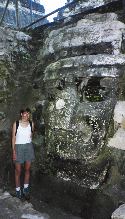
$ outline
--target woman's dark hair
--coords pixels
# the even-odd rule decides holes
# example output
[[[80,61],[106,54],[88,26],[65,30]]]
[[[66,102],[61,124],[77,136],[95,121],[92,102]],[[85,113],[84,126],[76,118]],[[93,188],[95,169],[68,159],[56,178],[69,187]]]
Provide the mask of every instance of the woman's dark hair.
[[[31,113],[31,112],[30,108],[26,107],[28,108],[22,109],[20,110],[20,114],[24,113],[25,112]]]

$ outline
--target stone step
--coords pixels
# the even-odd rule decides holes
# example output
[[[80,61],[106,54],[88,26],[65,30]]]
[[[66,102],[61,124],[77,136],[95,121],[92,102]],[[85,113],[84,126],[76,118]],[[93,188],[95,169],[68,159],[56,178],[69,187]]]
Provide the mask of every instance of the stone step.
[[[50,217],[49,215],[45,213],[41,213],[33,209],[33,208],[32,204],[27,202],[28,201],[23,202],[17,198],[12,196],[7,192],[2,192],[2,190],[0,190],[0,218],[3,219],[11,219],[9,218],[19,219],[23,218],[28,219],[32,218],[33,219],[50,219]]]

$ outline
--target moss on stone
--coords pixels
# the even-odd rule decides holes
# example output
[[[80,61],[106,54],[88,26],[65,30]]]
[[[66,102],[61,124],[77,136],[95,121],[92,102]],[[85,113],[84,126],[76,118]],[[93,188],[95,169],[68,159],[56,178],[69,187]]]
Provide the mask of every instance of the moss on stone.
[[[103,147],[102,150],[101,149],[98,155],[94,161],[92,161],[93,168],[95,166],[96,166],[100,167],[109,161],[111,161],[112,157],[110,148],[106,147]]]
[[[9,75],[8,68],[7,70],[6,63],[4,62],[0,62],[0,79],[5,78],[7,78]]]

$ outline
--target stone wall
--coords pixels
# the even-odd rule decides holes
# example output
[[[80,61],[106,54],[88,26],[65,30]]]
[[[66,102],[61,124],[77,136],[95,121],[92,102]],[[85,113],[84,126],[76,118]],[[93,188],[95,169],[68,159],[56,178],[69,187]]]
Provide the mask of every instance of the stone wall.
[[[36,66],[34,73],[34,80],[35,86],[38,91],[43,90],[40,100],[43,107],[43,114],[45,125],[45,145],[42,149],[45,155],[45,159],[43,163],[41,162],[41,172],[50,173],[58,179],[62,179],[92,189],[98,189],[102,188],[104,192],[111,195],[117,207],[121,200],[124,201],[124,147],[119,144],[116,148],[114,141],[117,131],[119,128],[116,124],[115,118],[116,108],[120,103],[124,105],[125,96],[124,87],[125,82],[124,77],[125,56],[124,43],[125,27],[123,9],[121,1],[96,2],[86,1],[86,4],[91,4],[91,8],[87,9],[87,13],[81,10],[81,5],[77,9],[76,15],[69,9],[68,16],[64,18],[64,22],[56,23],[51,27],[46,29],[42,34],[38,30],[39,47],[37,56],[38,66]],[[117,124],[123,113],[124,109],[119,111]],[[124,132],[121,140],[124,145]],[[118,125],[122,126],[121,119]],[[108,146],[111,139],[112,145]],[[83,8],[85,3],[81,3]],[[78,17],[78,13],[80,9],[80,14]],[[119,133],[118,137],[122,137]]]
[[[37,83],[39,88],[40,81],[44,81],[45,89],[45,113],[44,117],[46,126],[46,149],[48,154],[54,158],[53,167],[56,166],[55,171],[57,177],[62,178],[76,182],[82,185],[94,188],[102,184],[106,179],[112,160],[112,156],[107,145],[107,141],[112,132],[113,116],[114,108],[117,102],[118,96],[119,78],[122,78],[124,74],[125,59],[123,47],[123,38],[125,31],[125,24],[119,21],[117,13],[108,13],[104,14],[95,13],[86,15],[78,20],[71,22],[64,20],[64,25],[60,28],[54,27],[49,29],[46,33],[46,37],[41,40],[41,47],[38,54],[39,68],[35,70],[42,74]],[[98,5],[106,4],[101,2]],[[114,1],[109,1],[110,3]]]
[[[12,177],[13,167],[11,153],[11,132],[12,124],[16,118],[19,119],[19,112],[20,108],[27,104],[27,105],[31,103],[32,90],[31,79],[31,72],[30,68],[32,60],[30,53],[32,48],[27,44],[31,39],[31,37],[22,32],[15,31],[9,28],[5,28],[1,27],[0,30],[0,89],[0,140],[1,138],[0,149],[1,153],[0,157],[1,167],[1,171],[0,182],[5,179],[7,175]]]

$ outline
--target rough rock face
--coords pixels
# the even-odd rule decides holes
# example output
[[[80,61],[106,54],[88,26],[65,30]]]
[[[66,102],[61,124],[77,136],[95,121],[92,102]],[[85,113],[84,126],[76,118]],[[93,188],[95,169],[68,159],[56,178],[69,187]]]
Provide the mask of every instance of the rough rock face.
[[[3,180],[8,174],[11,175],[8,170],[13,171],[11,159],[11,132],[12,122],[17,118],[19,118],[18,113],[21,107],[25,102],[29,103],[31,93],[31,74],[30,70],[31,62],[31,57],[29,53],[30,47],[28,47],[28,42],[31,38],[31,37],[22,32],[15,31],[8,28],[2,28],[1,26],[0,31],[0,137],[1,141],[0,146],[1,156],[0,154],[1,169],[1,173],[0,180]],[[9,158],[6,160],[3,158],[5,157]]]
[[[19,22],[19,27],[21,28],[26,26],[32,22],[36,20],[45,15],[45,11],[43,6],[38,3],[34,2],[20,0],[19,2],[18,0],[18,4]],[[4,26],[17,27],[16,16],[15,1],[11,0],[8,5],[7,9],[3,23]],[[3,0],[0,3],[0,17],[2,18],[6,4],[6,2],[7,1]],[[47,20],[45,19],[34,25],[34,27],[42,24],[47,23]],[[32,6],[31,4],[32,2]]]
[[[41,101],[45,99],[44,106],[45,134],[46,145],[45,152],[49,157],[49,161],[47,164],[57,178],[61,178],[67,181],[73,182],[91,189],[103,187],[106,192],[112,195],[117,202],[124,200],[124,148],[118,139],[120,138],[124,146],[124,128],[122,127],[122,138],[121,135],[121,128],[119,131],[119,125],[122,126],[122,120],[120,118],[124,117],[124,109],[117,110],[117,105],[124,106],[124,100],[125,96],[124,87],[125,82],[124,79],[125,54],[124,45],[125,25],[122,21],[122,12],[98,13],[94,13],[77,17],[76,22],[74,17],[65,19],[63,24],[52,27],[45,31],[45,36],[42,40],[39,34],[39,43],[41,41],[41,47],[39,50],[37,59],[39,64],[35,71],[38,77],[34,74],[36,86],[39,90],[44,83],[45,89],[45,96],[41,97]],[[96,1],[94,4],[98,7],[104,6],[108,3],[112,3],[113,6],[116,5],[116,1],[100,2]],[[115,145],[117,134],[118,134],[117,145]],[[69,9],[69,16],[73,13]],[[85,1],[90,5],[91,1]]]
[[[116,13],[109,13],[105,14],[99,14],[87,15],[82,19],[75,23],[50,31],[46,39],[43,47],[40,51],[39,59],[44,67],[44,78],[46,94],[48,97],[48,102],[45,119],[46,127],[46,136],[47,152],[51,154],[52,153],[62,161],[57,172],[57,176],[70,180],[76,181],[84,186],[95,187],[104,181],[110,163],[111,157],[107,147],[107,135],[108,129],[111,123],[114,108],[117,101],[117,93],[119,77],[122,77],[123,72],[121,67],[125,65],[125,57],[121,50],[125,31],[125,24],[119,21],[118,21]]]

